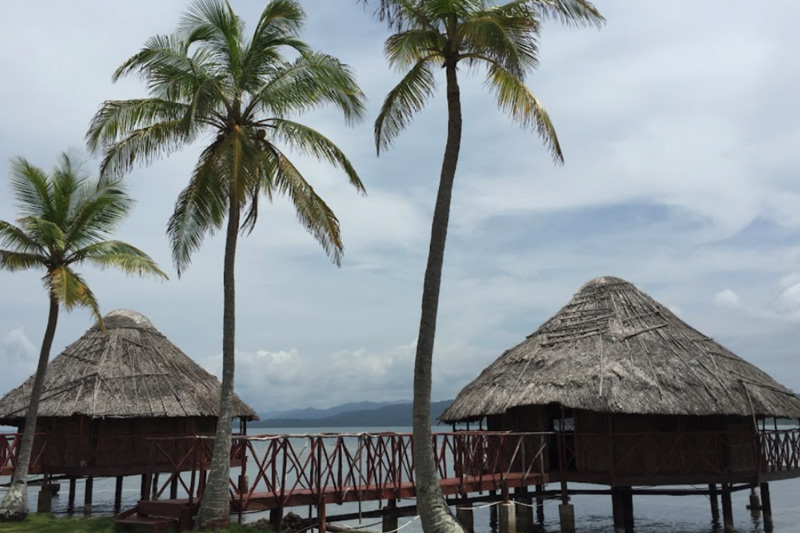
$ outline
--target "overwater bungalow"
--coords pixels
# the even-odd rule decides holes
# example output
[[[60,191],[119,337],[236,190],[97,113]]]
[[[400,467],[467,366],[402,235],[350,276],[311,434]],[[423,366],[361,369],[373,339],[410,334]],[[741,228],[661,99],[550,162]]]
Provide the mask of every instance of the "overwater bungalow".
[[[569,504],[570,482],[609,486],[615,526],[618,531],[633,530],[632,494],[703,494],[711,496],[712,513],[717,512],[717,493],[721,493],[725,528],[733,530],[730,491],[760,487],[766,526],[769,530],[769,482],[800,476],[800,431],[778,428],[776,418],[800,420],[800,401],[793,392],[750,363],[682,321],[674,313],[624,279],[603,276],[586,283],[570,302],[519,344],[505,352],[459,393],[454,403],[441,416],[442,422],[475,422],[490,430],[539,433],[528,454],[540,463],[517,467],[540,472],[550,480],[560,482],[562,531],[574,530],[574,510]],[[760,505],[753,492],[753,507]]]
[[[183,456],[182,449],[191,449],[196,435],[213,434],[216,426],[220,386],[217,379],[202,368],[157,330],[147,318],[133,311],[116,310],[104,317],[105,331],[96,325],[49,362],[40,405],[30,472],[51,479],[66,478],[70,481],[69,506],[74,506],[75,478],[86,478],[85,512],[91,509],[92,478],[117,476],[115,507],[119,508],[123,476],[142,475],[142,498],[149,497],[152,477],[160,472],[175,472],[195,466],[187,464],[185,468],[173,458]],[[19,387],[7,393],[0,401],[0,424],[18,427],[20,434],[23,429],[33,380],[33,375]],[[13,474],[19,434],[0,435],[0,475]],[[246,432],[246,422],[257,418],[255,411],[235,396],[234,415],[240,419],[240,432]],[[40,497],[40,508],[48,505],[49,499]],[[171,491],[177,489],[177,479]]]

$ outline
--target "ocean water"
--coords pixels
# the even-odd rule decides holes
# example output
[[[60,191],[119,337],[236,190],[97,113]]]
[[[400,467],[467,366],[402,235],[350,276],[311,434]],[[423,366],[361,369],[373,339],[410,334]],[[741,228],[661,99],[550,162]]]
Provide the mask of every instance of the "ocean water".
[[[712,523],[709,499],[704,496],[634,496],[635,530],[640,533],[721,533],[723,528]],[[775,533],[800,533],[800,478],[770,483]],[[576,518],[576,527],[579,532],[613,533],[611,497],[601,495],[579,495],[572,497]],[[732,499],[736,531],[740,533],[763,533],[764,529],[760,518],[754,518],[746,507],[749,503],[749,491],[734,492]],[[96,515],[112,514],[115,483],[113,479],[95,479],[92,512]],[[545,522],[534,529],[536,533],[559,533],[558,500],[547,500],[545,504]],[[497,533],[492,518],[492,508],[476,504],[474,512],[475,533]],[[268,432],[294,434],[327,432],[342,433],[376,432],[376,428],[294,428],[288,429],[270,428]],[[140,477],[127,477],[123,486],[123,509],[134,507],[140,492]],[[53,512],[57,515],[67,515],[68,482],[64,481],[59,494],[52,501]],[[353,520],[340,523],[350,527],[381,531],[380,518],[366,518],[361,521]],[[328,504],[327,516],[359,512],[358,503],[350,503],[341,505]],[[399,517],[399,525],[404,533],[422,533],[420,522],[412,517]],[[77,484],[75,515],[83,515],[84,484],[80,479]],[[316,511],[303,507],[287,509],[304,517],[314,515]],[[267,512],[244,515],[244,522],[252,522],[267,515]],[[29,490],[29,503],[35,508],[38,487],[32,486]],[[377,502],[366,502],[361,506],[364,511],[377,508]],[[411,428],[382,428],[381,431],[409,432]],[[413,500],[397,502],[399,506],[411,505]],[[450,427],[439,427],[433,431],[449,431]],[[260,427],[250,433],[265,432]],[[7,483],[9,478],[0,478],[0,483]]]

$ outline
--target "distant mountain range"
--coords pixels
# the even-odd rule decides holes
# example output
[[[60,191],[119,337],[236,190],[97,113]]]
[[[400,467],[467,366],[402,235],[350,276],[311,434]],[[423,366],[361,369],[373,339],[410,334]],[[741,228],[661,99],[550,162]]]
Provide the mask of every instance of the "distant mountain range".
[[[261,421],[250,423],[250,427],[282,428],[309,427],[379,427],[412,426],[412,405],[409,401],[404,403],[386,402],[372,402],[366,401],[345,404],[325,409],[305,408],[259,414]],[[435,421],[453,400],[432,402],[431,406],[432,420]]]

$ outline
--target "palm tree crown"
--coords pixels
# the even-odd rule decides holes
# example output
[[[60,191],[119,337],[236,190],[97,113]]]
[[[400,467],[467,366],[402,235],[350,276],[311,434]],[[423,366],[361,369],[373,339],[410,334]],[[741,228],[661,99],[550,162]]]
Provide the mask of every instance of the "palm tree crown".
[[[563,157],[554,127],[544,107],[525,84],[525,74],[538,66],[538,37],[542,18],[554,18],[569,24],[600,24],[604,20],[591,3],[584,0],[517,0],[500,5],[482,0],[381,0],[377,13],[379,18],[386,21],[395,32],[384,44],[389,65],[407,74],[387,96],[375,124],[375,139],[378,152],[387,148],[408,123],[415,113],[422,109],[436,89],[435,70],[464,64],[468,67],[484,66],[487,70],[486,84],[495,94],[499,107],[524,127],[534,127],[557,162],[563,162]]]
[[[51,176],[22,158],[12,160],[11,186],[22,217],[17,220],[18,226],[0,219],[0,269],[11,271],[38,269],[46,271],[43,280],[46,287],[68,311],[76,306],[88,307],[101,324],[102,318],[94,295],[84,280],[73,267],[85,261],[101,268],[112,267],[138,275],[153,274],[165,278],[166,276],[144,252],[124,242],[106,239],[124,219],[134,204],[119,181],[111,181],[101,184],[85,175],[76,161],[66,154],[62,154],[58,165]]]
[[[250,39],[244,35],[244,23],[222,0],[202,0],[194,3],[182,18],[175,34],[150,38],[141,51],[122,64],[114,75],[114,80],[134,73],[147,81],[150,98],[105,102],[91,123],[86,141],[92,150],[106,150],[101,173],[110,176],[126,173],[139,161],[147,163],[196,140],[202,134],[212,133],[214,139],[202,152],[187,187],[182,191],[168,227],[175,263],[179,274],[189,265],[191,253],[199,248],[205,234],[221,227],[231,198],[238,208],[247,208],[240,229],[252,231],[257,219],[260,194],[285,193],[295,205],[300,222],[313,234],[336,264],[340,261],[342,248],[338,220],[277,143],[327,161],[344,171],[352,185],[362,192],[364,188],[352,164],[336,145],[316,130],[292,120],[291,116],[326,103],[339,107],[348,123],[360,119],[364,111],[363,96],[349,67],[328,55],[311,51],[298,37],[305,15],[296,0],[274,0],[266,6]],[[298,55],[295,60],[284,60],[282,49],[294,50]]]

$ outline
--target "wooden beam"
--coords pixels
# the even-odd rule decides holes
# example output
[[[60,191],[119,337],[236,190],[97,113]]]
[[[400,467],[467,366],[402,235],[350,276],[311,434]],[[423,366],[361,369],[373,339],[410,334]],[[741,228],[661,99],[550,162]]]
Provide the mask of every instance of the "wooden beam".
[[[709,494],[710,504],[712,517],[712,521],[715,525],[719,523],[719,509],[718,496],[717,485],[712,483],[713,484],[709,484]]]

